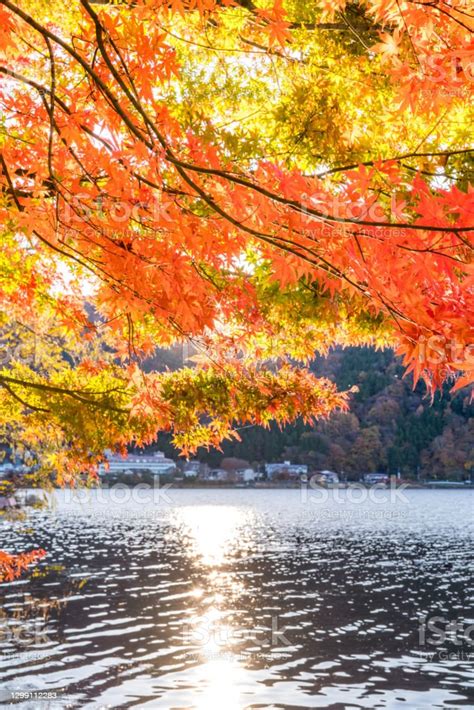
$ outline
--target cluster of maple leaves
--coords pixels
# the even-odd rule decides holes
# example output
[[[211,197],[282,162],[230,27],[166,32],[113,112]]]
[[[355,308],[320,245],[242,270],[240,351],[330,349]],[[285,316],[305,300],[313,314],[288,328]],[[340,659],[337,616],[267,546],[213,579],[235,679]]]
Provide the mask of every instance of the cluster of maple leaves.
[[[0,582],[8,581],[12,581],[19,576],[32,564],[37,562],[45,556],[46,552],[43,550],[34,550],[34,551],[13,555],[0,550]]]
[[[68,459],[99,453],[104,444],[124,447],[127,441],[148,442],[159,429],[174,429],[176,442],[185,452],[232,436],[234,421],[266,424],[272,417],[283,424],[300,415],[310,419],[346,405],[346,395],[302,368],[286,365],[277,372],[257,361],[259,352],[284,360],[289,353],[255,279],[263,265],[279,290],[295,291],[303,284],[327,295],[328,302],[340,299],[387,321],[387,338],[404,357],[407,368],[435,389],[447,377],[457,375],[456,388],[473,381],[474,269],[472,262],[474,190],[436,184],[417,171],[409,179],[397,158],[343,168],[337,184],[274,160],[232,160],[215,136],[185,129],[167,104],[164,89],[174,85],[179,95],[181,66],[159,19],[198,13],[204,26],[238,7],[239,2],[138,0],[131,6],[103,6],[80,0],[70,18],[53,5],[39,9],[33,0],[0,0],[0,101],[5,118],[0,136],[0,218],[4,232],[0,255],[4,268],[0,291],[9,319],[32,329],[46,311],[71,337],[89,344],[94,356],[81,357],[65,377],[58,358],[50,371],[13,364],[0,372],[0,382],[20,423],[33,422],[26,438],[30,447],[40,440],[38,422],[50,416],[71,442],[82,411],[93,412],[93,426],[81,425],[82,445]],[[470,15],[461,0],[427,5],[400,0],[366,0],[360,5],[379,29],[380,42],[369,48],[400,93],[400,109],[433,115],[468,97],[472,87],[473,39]],[[292,23],[281,1],[245,4],[247,38],[265,52],[291,57]],[[189,339],[205,349],[208,363],[166,375],[146,374],[139,366],[120,367],[117,362],[150,354],[155,347]],[[345,0],[320,3],[321,19],[329,22],[346,8]],[[95,390],[78,380],[108,374],[121,386]],[[84,439],[105,410],[113,411],[106,423],[108,437]],[[316,345],[307,339],[300,355],[309,360]],[[85,299],[95,306],[95,320],[84,309]],[[355,329],[346,341],[358,342]],[[60,399],[69,401],[70,409],[59,406]]]

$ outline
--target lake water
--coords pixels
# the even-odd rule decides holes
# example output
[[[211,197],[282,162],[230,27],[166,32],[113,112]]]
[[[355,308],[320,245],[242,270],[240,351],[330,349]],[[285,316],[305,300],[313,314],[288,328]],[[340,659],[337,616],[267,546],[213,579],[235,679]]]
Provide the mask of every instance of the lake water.
[[[44,546],[49,552],[37,578],[0,585],[3,609],[0,643],[0,707],[13,703],[23,708],[197,708],[208,710],[247,708],[440,708],[474,707],[474,594],[472,556],[474,500],[473,490],[408,490],[398,494],[392,491],[332,491],[322,494],[312,490],[194,490],[190,489],[95,491],[76,499],[66,491],[54,493],[54,506],[29,513],[27,521],[0,524],[0,547],[13,550]]]

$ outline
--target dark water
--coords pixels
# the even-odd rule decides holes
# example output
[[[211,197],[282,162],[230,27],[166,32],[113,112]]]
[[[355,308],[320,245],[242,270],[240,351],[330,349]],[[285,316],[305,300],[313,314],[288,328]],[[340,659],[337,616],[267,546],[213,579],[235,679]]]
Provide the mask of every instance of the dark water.
[[[54,508],[33,512],[26,521],[0,525],[0,545],[11,550],[43,545],[49,553],[39,578],[0,585],[3,608],[3,633],[0,639],[0,707],[17,702],[22,708],[81,707],[198,708],[208,710],[246,708],[439,708],[474,707],[474,633],[472,548],[474,509],[473,491],[407,491],[399,498],[389,491],[378,492],[375,500],[349,500],[347,491],[333,491],[324,501],[311,490],[170,490],[162,497],[156,492],[95,492],[89,500],[73,501],[62,491]]]

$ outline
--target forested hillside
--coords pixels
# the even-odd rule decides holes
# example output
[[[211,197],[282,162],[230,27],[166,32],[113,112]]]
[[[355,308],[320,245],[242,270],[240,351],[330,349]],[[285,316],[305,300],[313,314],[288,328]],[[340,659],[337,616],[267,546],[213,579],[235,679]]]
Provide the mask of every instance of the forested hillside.
[[[223,442],[222,452],[201,450],[199,458],[216,466],[223,456],[236,456],[254,463],[286,459],[307,464],[316,469],[329,469],[348,474],[349,478],[357,478],[360,473],[381,471],[425,478],[467,478],[474,469],[474,405],[470,403],[465,389],[452,398],[447,387],[431,401],[422,382],[413,389],[412,377],[403,378],[403,369],[391,349],[377,350],[370,348],[351,347],[344,349],[336,349],[326,358],[320,357],[311,365],[314,371],[330,378],[343,390],[356,385],[359,391],[351,395],[350,413],[334,413],[327,421],[322,421],[311,427],[298,422],[281,430],[275,425],[266,430],[260,427],[247,427],[240,430],[241,441]],[[177,452],[170,446],[168,438],[161,438],[159,444],[170,455],[176,456]]]

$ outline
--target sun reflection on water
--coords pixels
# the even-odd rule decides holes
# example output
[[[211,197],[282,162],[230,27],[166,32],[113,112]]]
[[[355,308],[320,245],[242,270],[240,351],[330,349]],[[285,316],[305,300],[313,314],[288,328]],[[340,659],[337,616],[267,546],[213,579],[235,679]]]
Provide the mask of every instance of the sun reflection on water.
[[[204,663],[199,669],[199,678],[202,682],[202,689],[193,696],[193,707],[199,710],[233,710],[243,707],[241,688],[245,685],[247,674],[246,670],[234,659],[221,658]]]
[[[229,550],[238,542],[238,530],[243,525],[245,516],[242,510],[229,506],[190,506],[180,509],[179,514],[180,521],[189,536],[189,542],[194,553],[200,556],[200,562],[205,565],[212,566],[221,565],[229,554]]]
[[[182,508],[179,512],[181,526],[187,537],[188,553],[197,558],[204,576],[200,583],[191,593],[198,604],[198,611],[189,618],[187,629],[187,642],[196,658],[194,707],[199,709],[214,710],[225,708],[229,710],[242,707],[241,687],[245,685],[248,673],[239,654],[239,648],[242,642],[241,630],[234,625],[234,612],[237,608],[239,595],[243,589],[242,581],[235,574],[223,569],[226,562],[239,548],[242,531],[245,525],[245,511],[232,506],[194,506]]]

